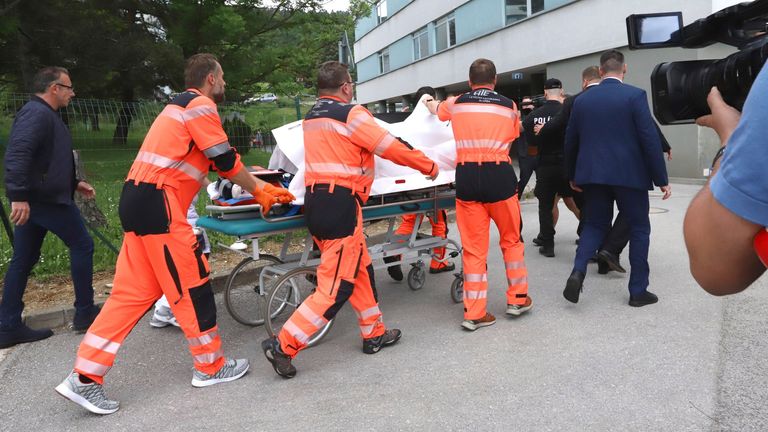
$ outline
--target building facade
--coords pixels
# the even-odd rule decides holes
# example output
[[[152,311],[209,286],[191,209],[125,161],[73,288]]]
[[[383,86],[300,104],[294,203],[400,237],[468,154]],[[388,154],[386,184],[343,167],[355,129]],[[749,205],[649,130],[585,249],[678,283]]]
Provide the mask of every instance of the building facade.
[[[735,3],[739,0],[381,0],[374,4],[371,14],[356,23],[354,51],[357,77],[357,100],[379,111],[395,110],[398,104],[410,104],[417,87],[428,85],[436,88],[440,97],[469,90],[467,79],[469,66],[474,59],[482,57],[492,59],[498,68],[498,92],[517,100],[526,95],[540,95],[546,78],[559,78],[570,95],[580,91],[580,73],[585,67],[598,64],[600,53],[616,47],[624,52],[628,66],[627,83],[646,89],[650,93],[650,74],[657,63],[669,61],[723,58],[733,52],[733,48],[719,44],[696,50],[674,48],[634,51],[627,50],[626,17],[631,14],[682,11],[685,25]],[[668,164],[670,175],[677,178],[701,179],[720,143],[711,131],[691,125],[661,127],[673,149],[673,159]]]

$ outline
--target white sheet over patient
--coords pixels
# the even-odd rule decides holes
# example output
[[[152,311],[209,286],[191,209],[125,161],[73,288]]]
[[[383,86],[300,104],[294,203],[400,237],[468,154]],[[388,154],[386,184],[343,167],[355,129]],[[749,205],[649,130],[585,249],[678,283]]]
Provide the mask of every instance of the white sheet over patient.
[[[406,141],[415,148],[420,150],[437,163],[440,171],[438,178],[434,181],[427,180],[424,175],[413,169],[393,163],[377,156],[375,158],[375,176],[370,195],[378,195],[402,191],[419,189],[453,182],[455,178],[456,150],[452,129],[449,122],[441,122],[419,101],[411,114],[405,121],[391,124],[376,119],[377,123],[386,129],[393,135]],[[276,154],[270,161],[269,169],[282,169],[289,171],[295,168],[297,172],[289,187],[290,192],[296,196],[295,204],[303,204],[305,188],[304,183],[304,147],[301,121],[297,121],[273,130],[272,132],[277,142]],[[295,167],[288,166],[286,159]]]

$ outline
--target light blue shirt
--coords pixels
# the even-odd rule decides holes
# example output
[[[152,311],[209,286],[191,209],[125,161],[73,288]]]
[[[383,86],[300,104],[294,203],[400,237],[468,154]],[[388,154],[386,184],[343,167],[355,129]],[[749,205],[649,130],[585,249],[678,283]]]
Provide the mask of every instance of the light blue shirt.
[[[749,221],[764,226],[768,226],[768,67],[763,67],[753,85],[745,103],[741,119],[736,129],[729,139],[719,170],[710,183],[710,187],[717,201],[732,212]]]

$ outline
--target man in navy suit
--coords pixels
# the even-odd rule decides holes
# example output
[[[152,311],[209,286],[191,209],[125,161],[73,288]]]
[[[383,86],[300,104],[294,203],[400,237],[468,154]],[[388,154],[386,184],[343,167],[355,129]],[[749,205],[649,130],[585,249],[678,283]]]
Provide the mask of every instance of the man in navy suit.
[[[572,273],[568,279],[563,294],[566,299],[574,303],[578,302],[589,259],[601,245],[612,223],[614,201],[620,212],[625,213],[631,227],[630,254],[631,273],[629,282],[630,306],[640,307],[658,302],[657,296],[647,290],[649,279],[648,255],[650,230],[648,190],[653,190],[653,184],[660,187],[666,200],[671,194],[665,164],[660,150],[661,145],[655,123],[650,114],[645,91],[622,82],[626,69],[623,54],[615,49],[601,54],[600,65],[601,83],[575,100],[566,133],[565,152],[565,163],[568,177],[574,190],[584,191],[585,223],[577,250]]]

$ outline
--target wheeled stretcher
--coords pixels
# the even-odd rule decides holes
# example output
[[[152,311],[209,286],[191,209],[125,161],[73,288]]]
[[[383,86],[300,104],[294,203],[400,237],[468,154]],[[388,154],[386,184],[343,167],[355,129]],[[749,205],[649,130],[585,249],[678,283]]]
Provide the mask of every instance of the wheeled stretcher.
[[[210,205],[206,207],[211,216],[198,219],[197,226],[237,237],[241,242],[251,242],[251,252],[238,251],[248,256],[231,271],[225,286],[225,305],[232,316],[240,323],[254,326],[264,324],[270,336],[276,334],[292,313],[315,288],[316,281],[315,270],[320,261],[319,252],[315,247],[311,235],[307,232],[303,215],[283,216],[264,215],[258,204],[238,206]],[[445,246],[447,251],[442,260],[458,256],[462,248],[456,241],[418,233],[419,223],[408,236],[395,235],[396,223],[400,216],[409,214],[434,215],[437,211],[455,208],[455,192],[449,184],[422,189],[372,196],[362,210],[364,222],[387,220],[388,226],[386,233],[369,240],[368,250],[376,270],[403,264],[412,264],[407,276],[407,284],[413,290],[419,290],[425,285],[427,260],[433,256],[432,249]],[[259,238],[283,234],[282,247],[278,255],[263,254],[259,246]],[[451,297],[457,303],[462,301],[463,278],[459,270],[451,286]],[[332,325],[332,320],[312,338],[310,344],[320,339]],[[297,245],[294,241],[297,234],[304,240]],[[395,257],[393,261],[383,262],[384,257]]]

